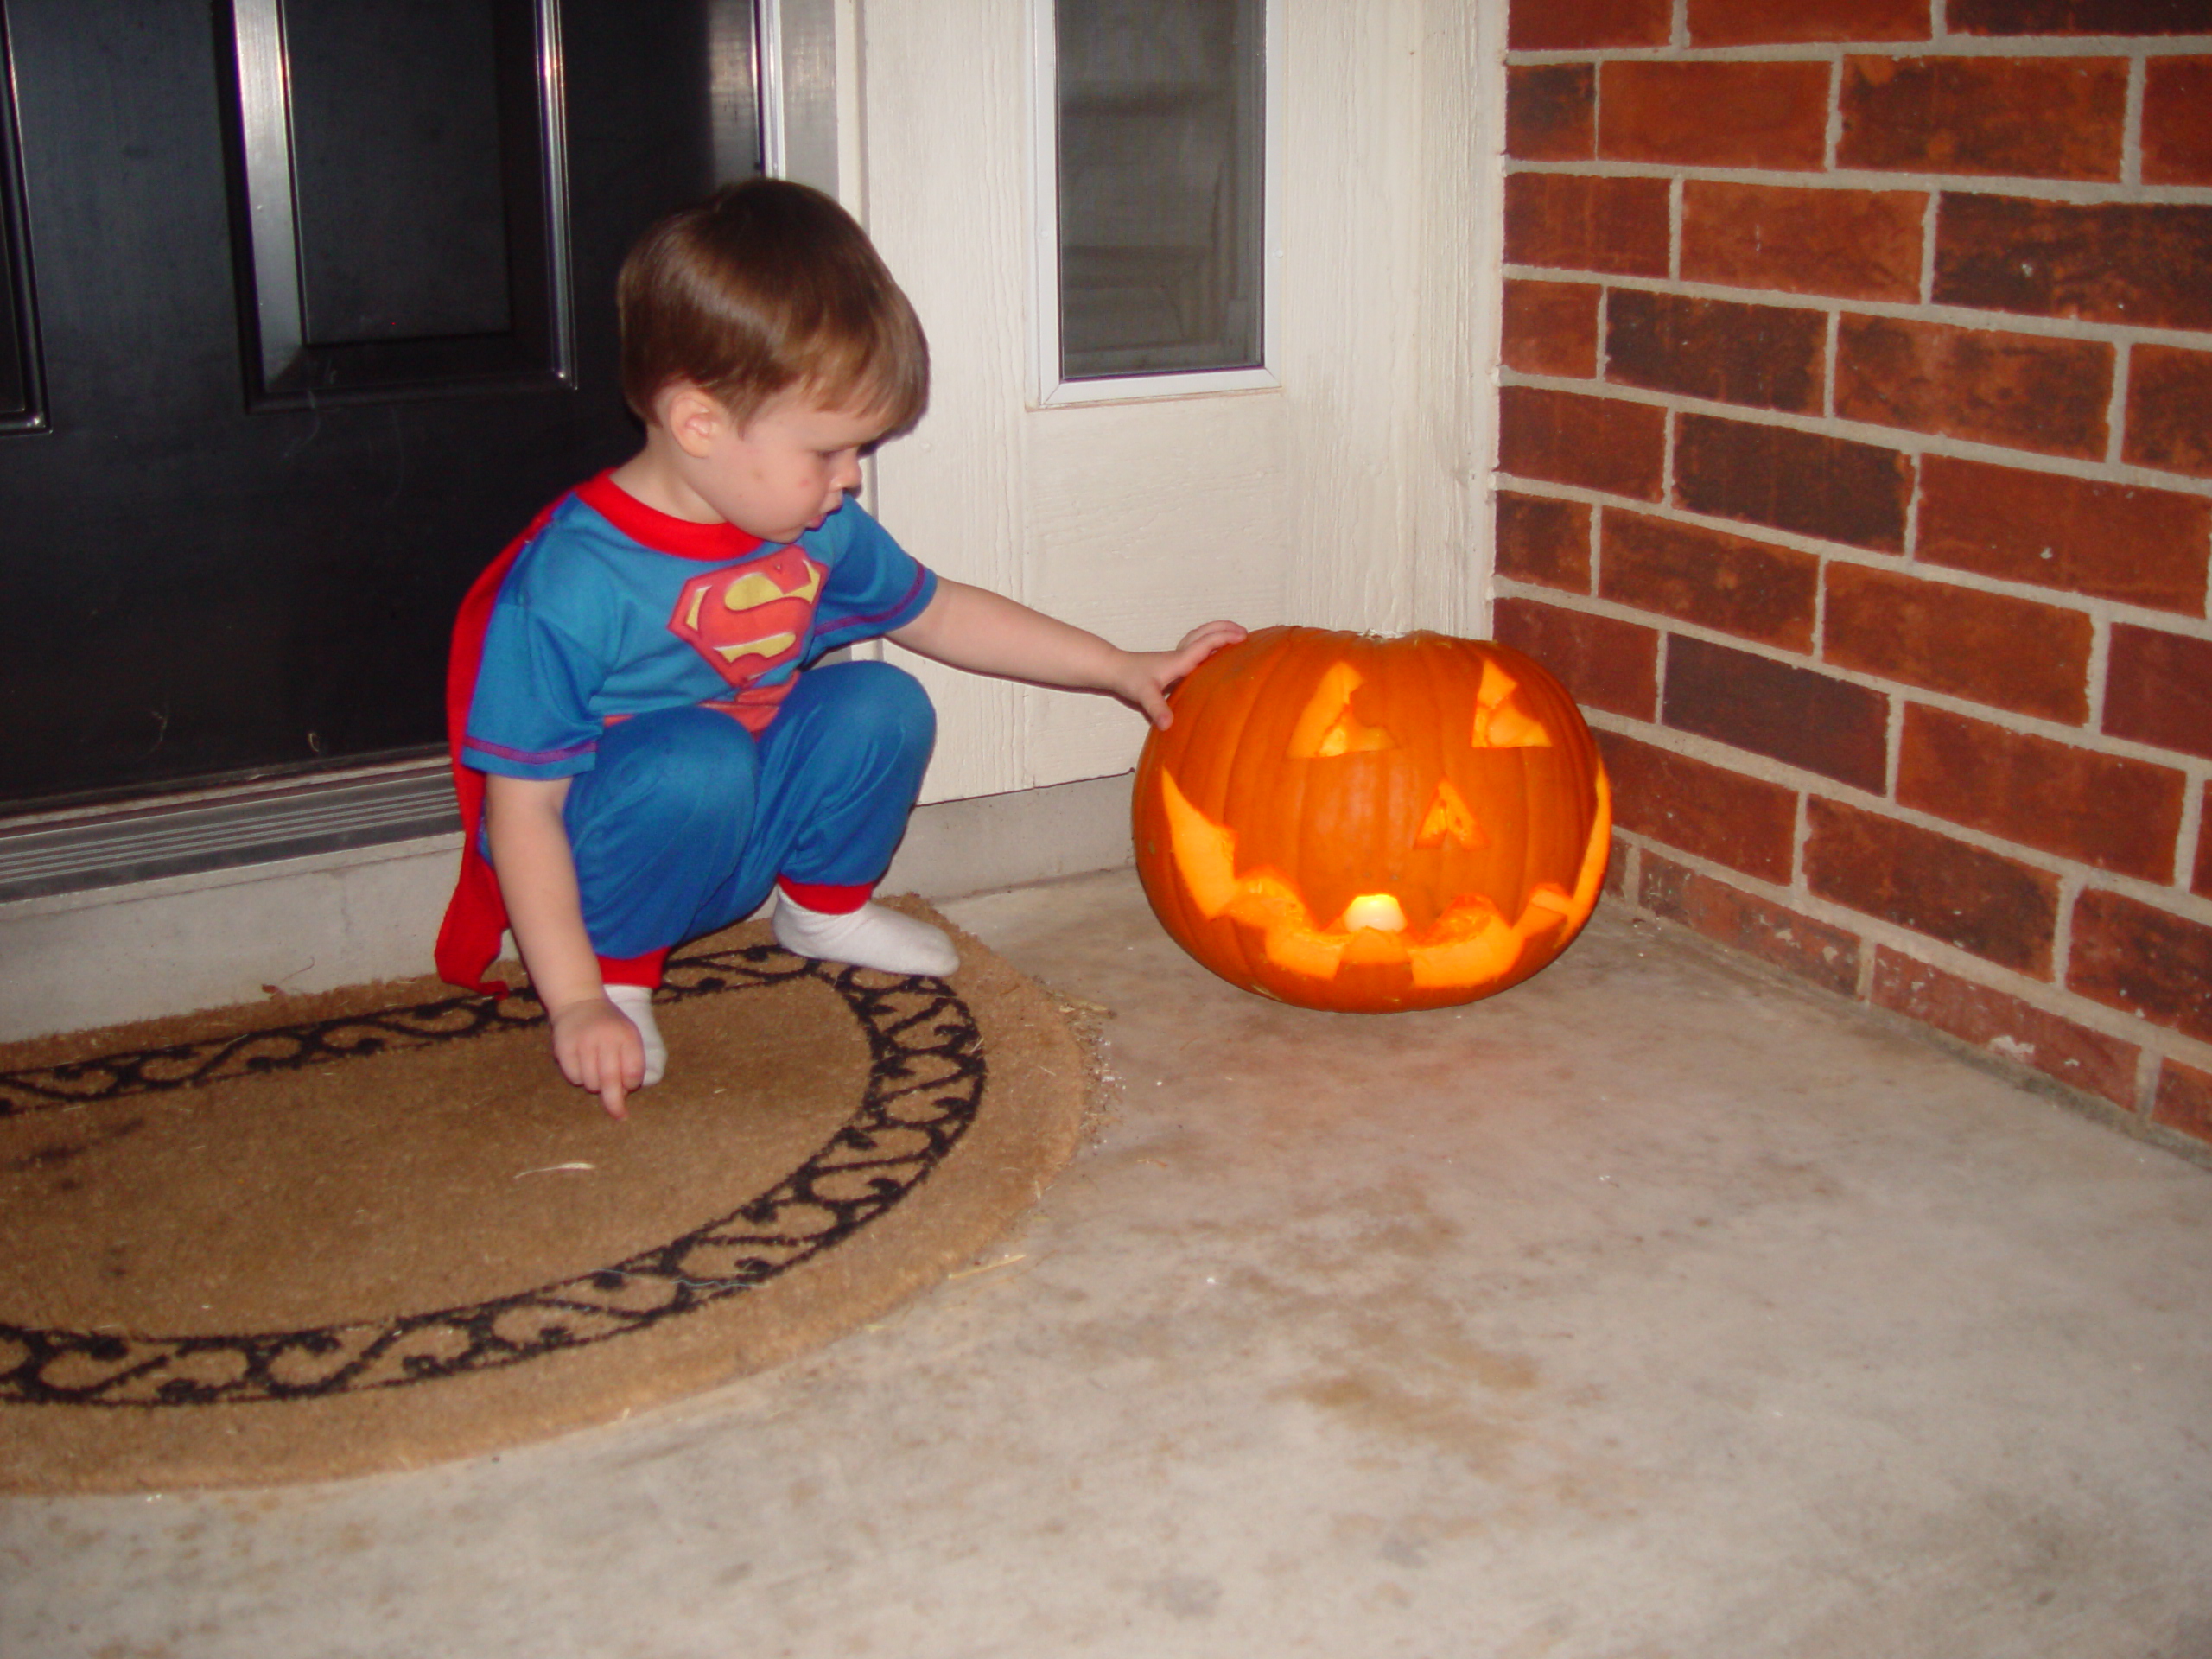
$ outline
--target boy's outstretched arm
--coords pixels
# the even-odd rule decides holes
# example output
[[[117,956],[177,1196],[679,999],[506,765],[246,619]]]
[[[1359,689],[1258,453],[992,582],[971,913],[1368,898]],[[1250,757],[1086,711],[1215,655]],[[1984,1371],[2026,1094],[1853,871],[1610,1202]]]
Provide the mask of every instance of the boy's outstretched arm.
[[[1122,650],[1102,638],[982,588],[940,578],[937,594],[919,618],[888,636],[908,650],[956,668],[1067,689],[1107,691],[1137,708],[1159,728],[1171,723],[1166,692],[1213,652],[1244,639],[1245,630],[1235,622],[1216,620],[1192,630],[1173,651],[1135,652]]]
[[[645,1052],[638,1028],[606,995],[598,963],[582,918],[573,857],[562,814],[569,780],[530,780],[491,774],[486,777],[486,817],[494,868],[518,949],[548,1016],[555,1058],[569,1082],[597,1093],[610,1116],[626,1116],[626,1094],[644,1084]]]

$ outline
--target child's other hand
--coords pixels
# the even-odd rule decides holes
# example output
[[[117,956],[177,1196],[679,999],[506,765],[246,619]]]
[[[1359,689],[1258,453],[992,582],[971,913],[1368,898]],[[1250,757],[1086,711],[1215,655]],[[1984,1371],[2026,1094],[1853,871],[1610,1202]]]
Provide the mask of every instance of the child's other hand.
[[[1135,675],[1127,691],[1129,700],[1138,705],[1156,728],[1166,729],[1173,721],[1165,694],[1216,651],[1243,640],[1247,631],[1235,621],[1213,620],[1192,629],[1172,652],[1129,653],[1136,666]]]
[[[636,1026],[604,995],[575,1001],[550,1013],[551,1039],[556,1061],[569,1083],[597,1093],[609,1116],[620,1120],[626,1116],[626,1094],[643,1086],[646,1062],[643,1041]]]

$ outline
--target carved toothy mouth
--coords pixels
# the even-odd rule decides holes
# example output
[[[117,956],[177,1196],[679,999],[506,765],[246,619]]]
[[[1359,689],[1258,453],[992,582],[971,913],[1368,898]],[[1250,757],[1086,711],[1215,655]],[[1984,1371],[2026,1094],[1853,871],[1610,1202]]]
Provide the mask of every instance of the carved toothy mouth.
[[[1574,892],[1541,882],[1529,891],[1520,917],[1510,920],[1490,900],[1475,896],[1455,902],[1427,927],[1410,931],[1401,901],[1389,893],[1358,894],[1333,927],[1317,925],[1305,900],[1281,874],[1264,868],[1237,873],[1235,830],[1211,822],[1191,804],[1170,772],[1160,776],[1174,866],[1195,907],[1208,920],[1224,918],[1261,931],[1266,958],[1284,970],[1320,980],[1333,979],[1347,963],[1405,963],[1419,988],[1465,988],[1489,983],[1510,973],[1530,943],[1565,923],[1570,933],[1580,927],[1595,906],[1611,842],[1610,785],[1601,770],[1595,779],[1596,809]]]

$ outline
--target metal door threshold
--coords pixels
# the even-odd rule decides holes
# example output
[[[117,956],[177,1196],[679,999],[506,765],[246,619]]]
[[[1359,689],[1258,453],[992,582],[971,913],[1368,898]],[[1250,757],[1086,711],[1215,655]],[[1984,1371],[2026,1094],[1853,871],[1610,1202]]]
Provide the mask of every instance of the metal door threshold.
[[[456,833],[460,827],[448,768],[437,762],[368,778],[330,779],[274,790],[128,808],[0,831],[0,904]]]

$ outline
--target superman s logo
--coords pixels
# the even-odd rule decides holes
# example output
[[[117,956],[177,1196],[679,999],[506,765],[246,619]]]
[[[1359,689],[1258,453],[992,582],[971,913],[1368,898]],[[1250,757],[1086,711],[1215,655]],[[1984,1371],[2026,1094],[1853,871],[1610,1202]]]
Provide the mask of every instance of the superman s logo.
[[[667,626],[689,644],[734,688],[740,689],[797,656],[805,640],[825,569],[805,557],[798,546],[785,546],[762,558],[694,576],[683,586]]]

